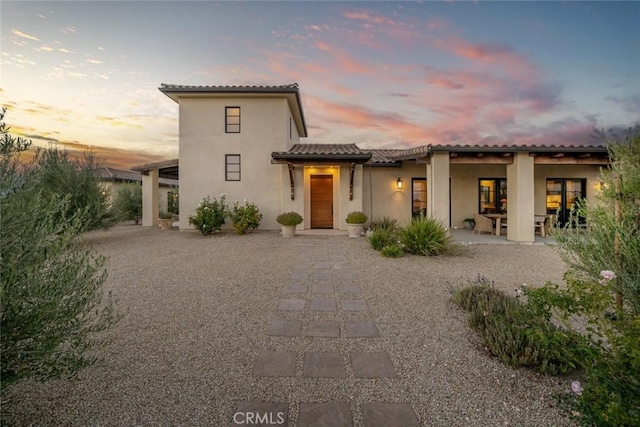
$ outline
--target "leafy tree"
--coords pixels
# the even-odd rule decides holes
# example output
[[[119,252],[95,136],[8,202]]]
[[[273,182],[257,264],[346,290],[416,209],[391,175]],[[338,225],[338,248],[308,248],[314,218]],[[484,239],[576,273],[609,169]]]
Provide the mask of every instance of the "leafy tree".
[[[46,148],[36,148],[35,156],[30,165],[31,176],[29,182],[46,194],[55,195],[55,197],[68,199],[66,217],[77,215],[82,217],[82,230],[86,231],[110,226],[113,222],[109,207],[108,199],[100,187],[101,179],[99,172],[99,168],[93,153],[84,153],[83,159],[72,159],[67,151],[60,149],[53,144]]]
[[[573,213],[574,217],[585,217],[590,229],[586,232],[567,228],[556,233],[559,249],[569,268],[565,276],[566,286],[549,283],[543,287],[526,291],[530,308],[548,318],[555,315],[571,328],[570,319],[576,315],[586,319],[588,335],[596,352],[594,357],[581,361],[586,375],[584,387],[576,381],[572,387],[577,396],[575,410],[581,425],[640,425],[640,125],[624,134],[608,136],[611,165],[602,171],[602,190],[596,204],[580,204]]]
[[[80,245],[77,238],[86,227],[86,209],[71,210],[71,195],[54,192],[49,186],[41,185],[40,179],[48,173],[42,170],[47,165],[36,162],[26,169],[18,167],[17,157],[30,146],[29,141],[11,136],[3,121],[5,109],[0,113],[0,129],[2,133],[2,145],[0,151],[0,311],[2,330],[0,337],[0,387],[3,389],[21,379],[31,377],[39,379],[72,375],[79,369],[96,360],[86,352],[101,341],[96,332],[103,331],[116,321],[113,299],[101,290],[107,274],[102,256]]]
[[[125,221],[133,220],[137,225],[142,217],[142,188],[140,184],[132,183],[121,185],[117,190],[113,201],[112,208],[115,216],[118,220]]]

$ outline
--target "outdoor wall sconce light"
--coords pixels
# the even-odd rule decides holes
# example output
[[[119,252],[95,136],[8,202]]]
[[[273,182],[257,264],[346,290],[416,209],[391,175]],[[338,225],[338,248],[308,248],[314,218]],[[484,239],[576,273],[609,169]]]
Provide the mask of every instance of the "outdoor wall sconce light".
[[[403,187],[403,180],[400,178],[398,178],[396,182],[397,188],[397,189],[401,190]]]

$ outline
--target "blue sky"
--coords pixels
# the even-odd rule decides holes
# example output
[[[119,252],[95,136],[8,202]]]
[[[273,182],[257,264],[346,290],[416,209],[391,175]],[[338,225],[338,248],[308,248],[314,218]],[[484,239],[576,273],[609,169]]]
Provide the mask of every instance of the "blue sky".
[[[629,126],[640,121],[640,3],[636,2],[99,2],[4,2],[0,3],[2,63],[0,81],[2,104],[9,109],[6,119],[14,132],[31,138],[37,146],[55,139],[73,151],[91,147],[106,164],[123,167],[177,157],[177,105],[156,90],[161,83],[204,85],[299,83],[309,130],[309,143],[355,143],[368,148],[408,147],[425,144],[484,143],[589,144],[592,129]]]

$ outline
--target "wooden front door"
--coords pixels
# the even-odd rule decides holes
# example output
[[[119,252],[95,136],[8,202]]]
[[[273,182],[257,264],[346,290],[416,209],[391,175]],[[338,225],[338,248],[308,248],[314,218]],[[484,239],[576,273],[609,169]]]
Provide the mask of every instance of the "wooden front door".
[[[313,175],[310,177],[311,217],[311,228],[324,228],[333,229],[333,175]]]

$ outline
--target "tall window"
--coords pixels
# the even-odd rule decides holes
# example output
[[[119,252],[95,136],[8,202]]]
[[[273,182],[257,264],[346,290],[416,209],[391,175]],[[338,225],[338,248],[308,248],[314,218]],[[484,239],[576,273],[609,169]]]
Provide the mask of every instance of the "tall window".
[[[427,212],[427,195],[426,178],[412,178],[412,216],[417,216],[422,215],[426,216]]]
[[[507,181],[503,178],[491,178],[487,179],[479,179],[479,214],[506,214],[507,210]]]
[[[225,181],[241,181],[241,156],[238,154],[226,154],[225,157]]]
[[[546,198],[546,206],[547,214],[558,214],[558,224],[563,225],[569,220],[571,210],[575,203],[586,197],[586,179],[571,179],[554,178],[546,180],[546,185],[547,189]],[[580,223],[585,220],[579,219]]]
[[[226,133],[240,133],[240,107],[225,107],[225,129]]]

